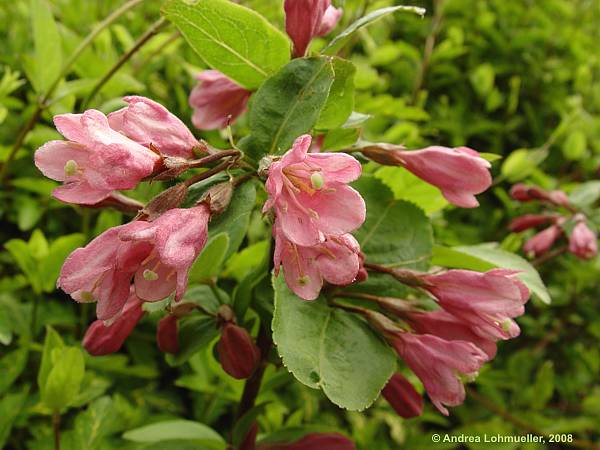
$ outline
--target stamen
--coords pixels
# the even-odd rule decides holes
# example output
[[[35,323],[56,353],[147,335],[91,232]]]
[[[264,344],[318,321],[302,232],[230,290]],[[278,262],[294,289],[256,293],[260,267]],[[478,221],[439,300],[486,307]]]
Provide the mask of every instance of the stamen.
[[[159,275],[155,272],[149,269],[145,269],[143,273],[143,278],[148,281],[156,281],[159,277]]]
[[[306,274],[305,276],[299,277],[298,280],[297,280],[300,285],[303,286],[307,285],[310,281],[310,276],[309,278]]]
[[[312,187],[317,190],[320,190],[323,186],[325,181],[323,176],[321,173],[317,172],[313,172],[310,177]]]
[[[68,176],[73,176],[77,173],[79,168],[77,162],[74,160],[69,160],[65,163],[64,168],[64,172],[65,176],[70,177]]]
[[[92,293],[88,291],[84,291],[80,293],[81,300],[82,302],[89,303],[94,301],[94,298]]]

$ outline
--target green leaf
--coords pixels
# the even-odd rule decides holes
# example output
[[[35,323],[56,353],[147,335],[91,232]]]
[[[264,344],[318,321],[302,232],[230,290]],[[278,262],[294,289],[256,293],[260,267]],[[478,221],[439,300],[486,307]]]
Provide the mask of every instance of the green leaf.
[[[302,300],[289,290],[282,275],[273,279],[275,291],[275,311],[272,324],[274,341],[286,367],[302,383],[312,388],[320,388],[332,402],[341,407],[351,410],[363,410],[373,403],[395,369],[396,365],[394,353],[367,325],[355,315],[343,310],[329,307],[323,297],[311,302]]]
[[[85,239],[83,234],[78,233],[59,237],[53,242],[49,247],[47,256],[41,265],[40,270],[43,280],[43,289],[47,292],[53,292],[56,288],[56,282],[65,259],[72,251],[84,244]]]
[[[10,432],[15,421],[23,408],[28,395],[27,388],[25,391],[13,394],[9,394],[0,399],[0,448],[5,448],[6,442],[10,435]]]
[[[566,159],[575,161],[580,160],[586,157],[587,151],[587,140],[586,136],[584,132],[580,130],[575,130],[568,135],[565,140],[562,146],[562,152]]]
[[[229,237],[227,233],[221,232],[210,239],[193,265],[189,274],[189,282],[194,282],[201,283],[209,281],[220,273],[229,245]]]
[[[333,64],[334,80],[331,86],[326,103],[315,126],[318,129],[333,129],[344,125],[352,113],[354,106],[354,76],[356,72],[356,68],[352,62],[338,58],[333,58]]]
[[[250,272],[256,267],[257,261],[261,261],[266,253],[270,242],[269,240],[262,240],[246,247],[239,252],[235,254],[228,260],[224,271],[223,276],[235,278],[240,283],[246,276]]]
[[[510,153],[508,157],[504,161],[501,168],[501,174],[511,182],[519,181],[526,178],[532,174],[539,164],[545,160],[548,155],[548,149],[542,149],[532,150],[524,149],[519,149]]]
[[[16,379],[20,376],[24,369],[28,358],[28,352],[27,348],[20,348],[4,355],[0,359],[0,383],[0,395],[7,391]]]
[[[322,151],[332,152],[333,151],[346,150],[353,146],[358,140],[362,130],[359,128],[336,128],[338,129],[331,130],[326,134],[322,146]]]
[[[533,391],[531,407],[539,410],[543,409],[551,399],[554,391],[555,378],[553,362],[551,361],[545,361],[543,365],[538,370],[536,376],[535,383],[533,386]]]
[[[532,265],[520,256],[506,251],[499,248],[497,243],[487,243],[473,246],[461,246],[449,248],[439,246],[435,246],[432,263],[436,265],[480,271],[486,271],[498,267],[522,271],[517,275],[539,300],[547,304],[551,302],[549,293],[538,273]]]
[[[249,181],[242,184],[235,189],[230,203],[226,211],[213,219],[210,224],[209,235],[212,236],[225,232],[229,238],[229,244],[223,260],[227,260],[231,255],[237,251],[245,236],[248,226],[251,214],[256,205],[256,188],[253,182]]]
[[[590,181],[583,183],[579,184],[570,192],[569,197],[570,202],[579,207],[588,207],[594,204],[600,197],[600,181]]]
[[[52,352],[57,348],[63,348],[64,344],[62,339],[58,333],[51,327],[47,325],[43,349],[42,352],[40,367],[38,372],[37,381],[39,389],[42,390],[46,384],[50,372],[52,367]]]
[[[4,303],[0,303],[0,344],[7,346],[12,342],[13,336],[13,326],[10,320],[8,313],[8,307]]]
[[[49,3],[45,0],[31,0],[31,5],[30,9],[32,22],[32,30],[34,39],[35,53],[34,68],[35,66],[35,80],[33,80],[34,87],[38,93],[45,93],[61,72],[62,62],[61,37],[51,11]]]
[[[331,58],[301,58],[293,60],[272,77],[266,80],[254,96],[250,105],[249,120],[251,135],[243,144],[243,148],[251,157],[257,161],[265,154],[283,153],[289,149],[296,138],[310,131],[316,123],[320,113],[327,100],[334,76]]]
[[[51,355],[52,365],[47,377],[46,382],[41,390],[41,398],[43,403],[49,408],[54,411],[59,411],[69,406],[72,401],[74,401],[79,391],[84,375],[84,359],[81,349],[74,347],[53,348]]]
[[[201,423],[182,419],[161,422],[148,425],[128,431],[123,434],[123,438],[130,441],[145,443],[179,439],[186,440],[197,440],[209,445],[213,448],[218,449],[224,449],[226,445],[224,440],[215,430]]]
[[[163,10],[166,17],[176,25],[191,46],[209,66],[220,71],[247,89],[253,90],[259,87],[263,81],[278,70],[290,60],[290,43],[287,37],[256,12],[226,0],[201,1],[191,4],[182,0],[171,0],[164,5]]]
[[[178,366],[184,363],[195,353],[209,345],[214,338],[220,333],[215,320],[211,317],[197,315],[184,318],[179,322],[178,334],[180,345],[180,351],[175,355],[167,355],[167,361],[174,366]]]
[[[112,433],[117,426],[118,415],[115,415],[115,408],[112,399],[105,396],[96,400],[83,412],[77,415],[75,420],[74,435],[77,450],[95,450],[102,447],[100,446],[102,439]]]
[[[360,29],[373,23],[383,17],[401,10],[407,12],[415,13],[421,16],[425,15],[426,9],[414,6],[394,6],[392,7],[386,7],[373,11],[357,20],[350,25],[331,41],[321,52],[324,53],[333,54],[337,49],[343,45],[347,38]]]
[[[26,242],[20,239],[12,239],[4,244],[4,246],[9,252],[19,267],[26,276],[35,292],[38,293],[42,293],[42,284],[40,278],[41,275],[38,270],[38,266],[36,261],[31,254],[28,246]]]

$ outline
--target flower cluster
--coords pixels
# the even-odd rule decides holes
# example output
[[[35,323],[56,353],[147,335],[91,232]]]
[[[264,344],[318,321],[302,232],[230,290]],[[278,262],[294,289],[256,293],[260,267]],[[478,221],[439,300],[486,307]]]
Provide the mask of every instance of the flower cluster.
[[[568,236],[568,251],[578,258],[586,260],[594,258],[598,253],[597,235],[591,228],[586,216],[570,203],[568,196],[560,190],[547,191],[537,186],[527,186],[523,184],[517,184],[512,187],[510,192],[513,199],[523,203],[538,201],[554,210],[540,213],[522,215],[513,219],[509,225],[509,229],[513,232],[521,232],[541,226],[547,227],[528,239],[523,246],[523,250],[528,256],[539,257],[545,254],[554,246],[556,242],[564,236]]]

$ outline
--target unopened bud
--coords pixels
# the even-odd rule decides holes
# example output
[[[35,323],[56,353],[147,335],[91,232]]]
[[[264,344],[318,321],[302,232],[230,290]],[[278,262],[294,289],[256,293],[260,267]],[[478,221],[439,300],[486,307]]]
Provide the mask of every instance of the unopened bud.
[[[229,205],[231,200],[234,188],[233,183],[229,182],[220,183],[208,189],[208,190],[202,197],[198,203],[206,203],[209,207],[212,214],[219,214],[225,211]]]
[[[165,212],[171,209],[176,208],[185,200],[188,190],[184,183],[179,183],[164,191],[149,202],[142,210],[139,215],[139,217],[143,217],[148,221],[153,221]]]
[[[222,368],[230,375],[237,379],[244,379],[248,378],[254,373],[258,366],[260,359],[260,351],[246,329],[229,322],[223,326],[220,340],[217,345],[217,350]]]
[[[415,389],[411,383],[400,373],[395,373],[390,379],[382,391],[382,394],[398,415],[406,419],[416,417],[421,415],[423,411],[423,400],[421,396]]]
[[[167,353],[171,353],[175,354],[179,352],[180,348],[179,346],[177,324],[178,319],[177,316],[170,314],[160,320],[157,327],[157,343],[160,350]]]
[[[406,150],[404,146],[384,143],[379,144],[369,144],[359,148],[364,156],[380,164],[394,166],[402,165],[402,160],[398,151]]]

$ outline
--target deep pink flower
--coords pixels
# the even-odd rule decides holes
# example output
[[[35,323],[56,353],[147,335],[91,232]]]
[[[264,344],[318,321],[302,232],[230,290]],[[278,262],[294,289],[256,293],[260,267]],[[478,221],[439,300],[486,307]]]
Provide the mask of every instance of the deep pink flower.
[[[146,256],[141,262],[137,263],[134,279],[136,293],[144,301],[157,301],[165,298],[175,291],[175,301],[181,299],[187,287],[189,270],[206,243],[210,213],[208,206],[204,204],[195,207],[186,209],[177,208],[168,210],[153,222],[136,221],[129,224],[130,226],[120,231],[119,236],[120,241],[135,243],[146,246]]]
[[[365,221],[366,207],[364,201],[358,192],[346,184],[358,178],[361,173],[361,165],[354,157],[343,153],[307,153],[311,143],[311,136],[304,135],[295,140],[292,148],[278,161],[272,163],[268,170],[268,177],[266,187],[269,197],[263,208],[263,213],[274,207],[282,232],[290,241],[303,246],[311,246],[323,241],[326,235],[340,235],[353,231]]]
[[[354,237],[348,233],[338,236],[328,235],[323,243],[308,247],[300,246],[288,240],[282,232],[277,221],[273,229],[275,239],[274,262],[275,274],[279,272],[280,265],[283,265],[284,277],[289,288],[297,295],[305,300],[313,300],[317,298],[325,281],[335,285],[349,285],[356,279],[360,269],[360,246]]]
[[[528,255],[532,255],[538,257],[544,254],[552,247],[555,242],[563,233],[562,229],[559,225],[555,224],[545,229],[526,241],[523,247],[523,251]]]
[[[160,350],[167,353],[171,353],[175,354],[179,352],[180,348],[179,346],[177,322],[178,322],[178,317],[173,314],[169,314],[160,320],[157,327],[157,343]]]
[[[100,111],[89,110],[81,114],[62,114],[54,117],[55,126],[68,141],[50,141],[35,151],[35,163],[45,176],[65,183],[52,192],[55,197],[64,202],[80,204],[95,204],[108,197],[113,190],[132,189],[144,178],[151,175],[160,159],[157,154],[133,141],[111,128],[106,117]]]
[[[513,232],[520,232],[528,229],[537,227],[537,226],[551,222],[553,222],[557,219],[557,215],[551,214],[527,214],[514,218],[509,225],[509,229]]]
[[[409,333],[399,333],[392,339],[393,346],[401,357],[422,382],[432,402],[440,412],[448,416],[448,411],[445,406],[458,406],[465,400],[465,392],[463,384],[459,377],[465,376],[470,378],[476,376],[480,368],[487,359],[487,355],[480,349],[472,343],[464,341],[450,341],[428,334],[417,335]]]
[[[220,72],[215,70],[206,70],[197,75],[198,83],[191,93],[189,99],[189,104],[195,110],[191,120],[195,127],[202,130],[219,129],[224,128],[246,111],[248,101],[252,92],[243,88]]]
[[[136,296],[132,289],[126,304],[121,313],[108,324],[101,320],[97,320],[92,323],[87,330],[82,343],[85,349],[92,355],[96,356],[105,355],[117,352],[121,347],[128,336],[130,335],[137,323],[142,317],[144,313],[142,309],[142,303]]]
[[[579,220],[573,229],[569,241],[569,251],[580,259],[590,259],[596,256],[598,252],[597,241],[597,236],[586,224],[585,220]]]
[[[254,373],[257,368],[260,361],[260,351],[246,329],[231,322],[226,322],[221,331],[221,337],[216,347],[221,365],[225,372],[237,379],[247,379]]]
[[[522,183],[517,183],[511,187],[510,194],[514,200],[522,202],[528,202],[536,200],[544,201],[552,203],[558,206],[568,207],[570,204],[567,194],[562,191],[558,190],[547,191],[537,186],[528,186]]]
[[[337,9],[331,6],[331,0],[285,0],[284,5],[286,20],[286,31],[292,40],[294,47],[294,57],[301,57],[305,55],[308,46],[311,40],[317,36],[323,36],[329,33],[337,25],[342,13],[341,9]]]
[[[465,270],[451,270],[438,274],[430,274],[420,277],[427,285],[423,287],[432,294],[438,301],[440,306],[457,318],[470,324],[473,331],[480,336],[490,340],[507,339],[517,336],[520,331],[518,325],[511,319],[524,314],[524,305],[529,297],[529,289],[516,277],[517,271],[502,269],[494,269],[484,273]]]
[[[493,359],[496,354],[497,348],[494,340],[481,336],[473,331],[471,324],[456,317],[442,309],[429,312],[408,312],[407,316],[412,329],[419,334],[431,334],[449,341],[457,340],[471,342],[486,353],[489,360]]]
[[[390,379],[382,391],[383,396],[394,409],[398,415],[406,419],[416,417],[421,415],[423,411],[423,401],[421,396],[415,389],[411,383],[400,373],[395,373]]]
[[[108,115],[108,120],[111,127],[136,142],[147,147],[152,145],[159,150],[162,155],[189,158],[193,155],[192,149],[199,143],[184,123],[159,103],[141,96],[128,96],[123,99],[129,105]]]

